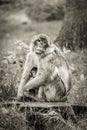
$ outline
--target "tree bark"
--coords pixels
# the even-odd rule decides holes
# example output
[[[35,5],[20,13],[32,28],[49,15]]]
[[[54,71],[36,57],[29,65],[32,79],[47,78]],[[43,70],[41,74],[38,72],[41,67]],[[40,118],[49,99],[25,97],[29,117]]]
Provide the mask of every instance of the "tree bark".
[[[54,42],[55,42],[56,46],[57,45],[59,44],[61,48],[65,47],[72,50],[77,50],[78,48],[80,49],[87,48],[87,0],[66,0],[65,11],[65,16],[63,25],[60,31],[59,35]]]

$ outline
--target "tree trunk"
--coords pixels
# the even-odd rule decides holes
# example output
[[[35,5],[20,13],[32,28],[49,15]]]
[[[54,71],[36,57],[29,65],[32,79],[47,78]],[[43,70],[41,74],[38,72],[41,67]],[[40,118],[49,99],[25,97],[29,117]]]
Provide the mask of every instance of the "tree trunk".
[[[75,50],[79,48],[80,49],[87,48],[87,0],[66,0],[66,4],[65,7],[66,11],[64,21],[64,23],[61,29],[58,37],[56,38],[55,43],[56,44],[58,45],[59,44],[61,48],[65,47],[72,50]]]

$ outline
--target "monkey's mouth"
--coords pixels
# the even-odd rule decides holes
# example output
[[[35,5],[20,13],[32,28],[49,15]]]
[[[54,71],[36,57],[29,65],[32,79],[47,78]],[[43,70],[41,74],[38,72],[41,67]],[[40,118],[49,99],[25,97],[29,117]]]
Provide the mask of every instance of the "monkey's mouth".
[[[42,48],[38,49],[36,49],[36,53],[38,54],[42,54],[44,52]]]

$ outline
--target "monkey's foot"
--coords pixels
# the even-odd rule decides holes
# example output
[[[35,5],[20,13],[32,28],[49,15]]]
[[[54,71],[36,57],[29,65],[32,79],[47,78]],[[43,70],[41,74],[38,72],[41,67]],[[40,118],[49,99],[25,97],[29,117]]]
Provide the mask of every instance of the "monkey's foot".
[[[19,93],[17,95],[17,100],[19,101],[23,101],[23,99],[24,95]]]
[[[18,102],[19,101],[24,101],[24,96],[21,96],[16,98]]]

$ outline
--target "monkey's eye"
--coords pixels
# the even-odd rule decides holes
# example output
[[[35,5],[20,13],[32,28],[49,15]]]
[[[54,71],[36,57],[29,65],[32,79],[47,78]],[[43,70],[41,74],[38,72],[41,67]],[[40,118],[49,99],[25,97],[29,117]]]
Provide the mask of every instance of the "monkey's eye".
[[[35,42],[41,42],[41,40],[39,39]]]
[[[40,44],[41,40],[40,41],[39,39],[35,41],[34,44],[34,45],[38,45],[39,42]]]
[[[38,43],[39,42],[42,40],[38,39]]]
[[[48,43],[47,42],[43,42],[43,46],[48,46]]]

